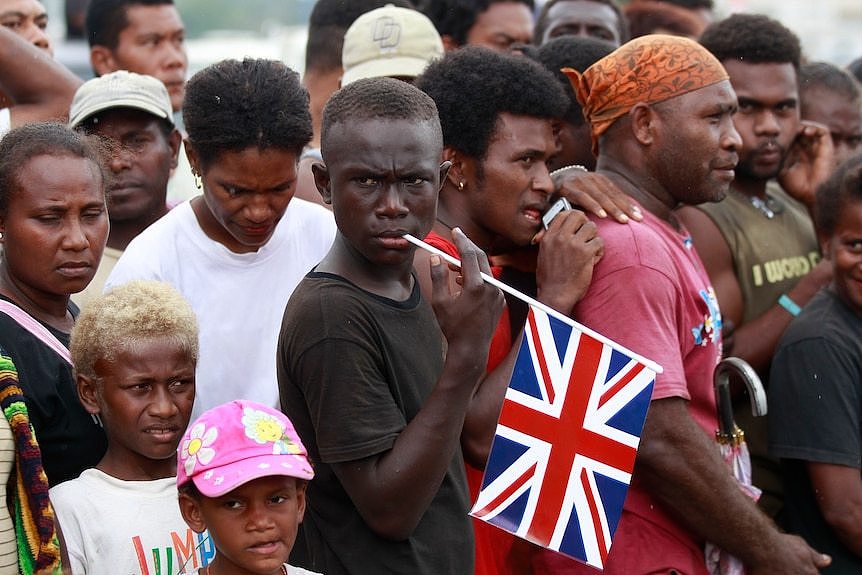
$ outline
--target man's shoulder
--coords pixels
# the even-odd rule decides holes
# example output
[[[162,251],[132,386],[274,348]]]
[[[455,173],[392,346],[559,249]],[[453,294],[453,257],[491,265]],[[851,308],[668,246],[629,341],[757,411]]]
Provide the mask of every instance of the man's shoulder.
[[[364,290],[344,277],[331,273],[311,270],[299,283],[292,294],[287,308],[292,314],[319,313],[324,312],[328,315],[339,313],[343,310],[364,309],[379,309],[389,308],[410,310],[425,302],[418,288],[413,290],[409,299],[402,302],[397,302]],[[309,306],[313,306],[315,302],[319,302],[320,309],[316,311],[308,310]]]
[[[284,322],[295,322],[299,325],[309,321],[319,321],[325,316],[330,317],[334,314],[341,314],[345,308],[353,308],[361,306],[364,293],[360,290],[356,289],[347,280],[333,274],[317,272],[313,270],[304,276],[292,293],[285,308]]]
[[[632,222],[621,224],[608,218],[596,220],[599,235],[604,242],[604,253],[596,268],[596,274],[601,275],[615,270],[632,267],[642,267],[663,270],[671,263],[667,233],[673,233],[663,229],[664,224],[653,216],[648,216],[641,222]]]
[[[774,224],[779,225],[782,220],[789,218],[794,221],[800,220],[805,221],[811,219],[804,204],[790,196],[775,180],[769,180],[766,185],[767,202],[762,202],[763,207],[756,209],[752,208],[756,200],[750,198],[743,193],[731,189],[727,196],[721,201],[700,204],[694,207],[709,216],[720,230],[724,232],[734,228],[747,228]],[[774,217],[766,214],[766,210],[771,210],[775,214],[788,213],[785,217]]]
[[[641,222],[632,220],[624,224],[610,218],[598,218],[594,216],[589,216],[595,223],[603,240],[607,243],[608,241],[621,243],[656,242],[661,242],[663,230],[667,225],[650,213],[646,212],[644,218]]]
[[[804,203],[797,200],[793,197],[779,184],[777,180],[771,180],[767,182],[766,189],[767,194],[780,201],[784,205],[788,205],[795,209],[807,213],[807,209]]]
[[[334,274],[311,271],[299,284],[290,297],[285,309],[282,326],[282,335],[295,340],[298,333],[309,334],[313,333],[336,337],[350,338],[359,334],[365,338],[386,329],[391,322],[398,322],[401,327],[408,324],[417,327],[424,322],[430,325],[434,322],[430,306],[422,297],[419,288],[414,289],[409,299],[402,302],[391,300],[364,290],[344,278]]]

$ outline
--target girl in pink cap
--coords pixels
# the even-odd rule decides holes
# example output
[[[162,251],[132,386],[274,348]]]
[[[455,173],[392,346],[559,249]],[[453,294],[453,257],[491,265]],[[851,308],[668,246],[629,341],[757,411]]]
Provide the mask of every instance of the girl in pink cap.
[[[305,448],[288,417],[272,408],[250,401],[236,400],[206,411],[187,430],[178,449],[177,482],[181,512],[189,526],[198,533],[207,531],[217,551],[213,561],[197,570],[197,575],[315,575],[309,571],[288,565],[287,561],[305,511],[306,483],[314,476]]]

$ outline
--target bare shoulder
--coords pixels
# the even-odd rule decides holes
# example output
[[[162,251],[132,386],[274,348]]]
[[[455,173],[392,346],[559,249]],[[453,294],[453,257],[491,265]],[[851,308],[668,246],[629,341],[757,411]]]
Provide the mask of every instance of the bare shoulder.
[[[726,240],[718,227],[708,214],[694,206],[684,206],[674,211],[676,216],[690,234],[695,247],[708,270],[714,269],[716,263],[724,263],[732,266],[732,255]]]

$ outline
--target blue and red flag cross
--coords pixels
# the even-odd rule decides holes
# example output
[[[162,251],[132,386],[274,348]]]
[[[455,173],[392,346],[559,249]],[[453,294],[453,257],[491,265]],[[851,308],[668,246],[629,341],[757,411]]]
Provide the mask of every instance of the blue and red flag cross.
[[[579,329],[575,322],[564,322],[531,305],[527,325],[501,413],[481,489],[471,514],[518,536],[598,568],[605,563],[622,510],[657,370],[662,368],[640,358],[607,340],[603,341]]]

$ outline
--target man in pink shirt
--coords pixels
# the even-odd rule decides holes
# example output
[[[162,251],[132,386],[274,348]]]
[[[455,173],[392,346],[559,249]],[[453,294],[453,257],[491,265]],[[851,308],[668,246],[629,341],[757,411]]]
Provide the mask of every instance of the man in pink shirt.
[[[605,569],[605,574],[660,573],[706,574],[703,544],[709,540],[741,559],[750,573],[815,573],[830,562],[799,538],[781,533],[740,489],[721,457],[713,436],[717,427],[712,382],[713,369],[721,357],[721,317],[709,279],[687,233],[672,214],[675,206],[722,200],[732,181],[741,140],[732,123],[737,98],[720,63],[695,42],[678,37],[651,35],[631,41],[581,73],[572,72],[570,77],[592,128],[593,148],[598,151],[597,170],[629,195],[641,206],[645,220],[624,226],[611,221],[595,220],[605,244],[604,258],[594,268],[593,282],[584,298],[575,307],[574,316],[588,326],[664,366],[656,381],[630,488]],[[539,572],[568,573],[595,572],[558,554],[543,554]]]

